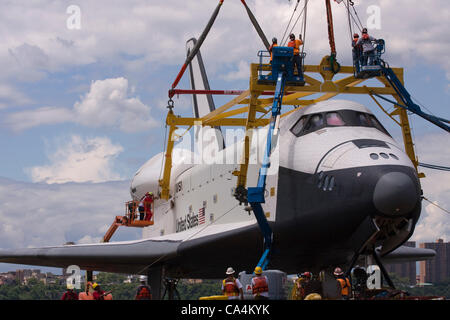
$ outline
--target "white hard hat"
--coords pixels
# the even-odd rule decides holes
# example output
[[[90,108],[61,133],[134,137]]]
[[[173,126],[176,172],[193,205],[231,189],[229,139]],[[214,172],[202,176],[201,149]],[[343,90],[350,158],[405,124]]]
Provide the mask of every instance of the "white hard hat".
[[[74,285],[70,283],[67,283],[67,289],[72,290],[74,289]]]
[[[228,275],[236,273],[235,272],[233,268],[232,267],[228,267],[226,273]]]
[[[147,276],[143,275],[141,275],[139,279],[141,280],[139,281],[147,281]]]

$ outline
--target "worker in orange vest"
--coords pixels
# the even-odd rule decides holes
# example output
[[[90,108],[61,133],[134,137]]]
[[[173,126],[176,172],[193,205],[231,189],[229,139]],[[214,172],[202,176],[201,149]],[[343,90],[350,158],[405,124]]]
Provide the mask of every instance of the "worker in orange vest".
[[[290,34],[290,40],[288,43],[288,47],[293,47],[293,60],[294,72],[296,68],[297,70],[298,76],[303,78],[302,63],[302,61],[300,55],[300,46],[303,45],[303,41],[301,40],[301,36],[300,34],[300,39],[295,39],[295,35],[294,34]]]
[[[154,203],[153,193],[151,192],[147,192],[142,202],[143,202],[144,209],[145,215],[145,221],[151,221],[153,214],[153,201]]]
[[[277,46],[278,46],[277,42],[277,38],[274,37],[272,40],[272,43],[270,47],[269,46],[270,58],[270,65],[272,62],[272,49]]]
[[[351,292],[351,284],[349,280],[344,274],[341,268],[337,267],[334,271],[334,275],[341,288],[341,295],[343,300],[347,300],[350,298]]]
[[[262,268],[258,266],[257,266],[254,271],[255,276],[251,280],[252,293],[254,297],[255,300],[265,300],[269,299],[269,293],[268,280],[266,276],[262,275]]]
[[[147,277],[145,276],[140,276],[140,281],[141,283],[137,290],[136,297],[135,295],[135,300],[151,300],[152,298],[151,290],[150,286],[147,285]]]
[[[229,267],[226,272],[227,277],[223,280],[222,285],[222,290],[223,294],[227,296],[229,300],[232,300],[239,299],[243,300],[243,287],[239,280],[234,277],[235,272],[233,268]]]

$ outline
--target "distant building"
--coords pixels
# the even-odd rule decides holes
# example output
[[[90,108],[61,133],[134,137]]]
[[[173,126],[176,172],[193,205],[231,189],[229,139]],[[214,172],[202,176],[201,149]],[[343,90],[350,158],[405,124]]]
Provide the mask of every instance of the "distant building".
[[[11,284],[16,280],[16,272],[12,271],[11,271],[4,273],[0,273],[0,285]]]
[[[398,277],[403,278],[407,278],[409,282],[410,285],[416,285],[416,263],[417,262],[413,261],[411,262],[407,262],[391,264],[386,264],[386,268],[387,272],[396,274]],[[409,241],[403,244],[405,246],[412,247],[416,247],[416,242],[414,241]]]
[[[429,243],[422,243],[419,245],[421,249],[422,248],[432,249],[436,251],[436,255],[433,260],[420,261],[420,283],[438,283],[450,278],[450,242],[445,243],[443,239],[439,239],[435,242]]]

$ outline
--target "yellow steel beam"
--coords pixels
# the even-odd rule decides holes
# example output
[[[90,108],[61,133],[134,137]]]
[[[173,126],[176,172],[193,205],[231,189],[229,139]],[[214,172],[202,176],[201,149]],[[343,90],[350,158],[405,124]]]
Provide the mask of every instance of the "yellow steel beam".
[[[213,111],[208,114],[202,118],[202,121],[206,121],[221,113],[226,111],[232,107],[236,105],[241,103],[244,99],[248,97],[250,93],[250,90],[246,90],[238,96],[233,99],[229,102]]]
[[[258,121],[261,121],[256,119],[256,111],[258,105],[257,101],[259,96],[261,92],[252,90],[251,95],[248,113],[247,120],[245,128],[244,149],[242,155],[240,167],[238,171],[234,171],[233,175],[237,176],[237,187],[246,187],[247,180],[247,176],[250,154],[250,149],[252,138],[253,133],[253,129],[258,126]],[[251,89],[253,84],[250,84]]]
[[[165,160],[163,177],[160,181],[161,190],[161,198],[169,199],[170,172],[172,165],[172,160],[171,156],[175,139],[175,131],[178,126],[190,126],[197,125],[214,127],[219,126],[244,126],[246,131],[241,163],[238,171],[232,173],[237,176],[237,187],[246,185],[253,129],[262,126],[268,125],[271,119],[263,118],[270,110],[265,108],[273,104],[273,98],[260,99],[259,97],[263,91],[273,91],[275,85],[258,84],[258,74],[259,64],[251,64],[249,89],[222,106],[201,118],[176,117],[170,110],[165,123],[170,127]],[[354,70],[352,66],[341,66],[339,74],[351,74],[347,77],[333,81],[335,75],[331,70],[328,58],[324,57],[319,65],[304,65],[304,71],[308,73],[314,73],[322,75],[323,81],[318,80],[304,73],[305,86],[286,86],[285,91],[291,94],[283,96],[283,105],[297,105],[306,106],[332,98],[339,94],[369,94],[383,111],[401,126],[405,145],[405,151],[417,168],[418,164],[410,131],[409,119],[405,109],[396,107],[393,114],[387,113],[373,96],[373,94],[392,95],[397,101],[401,102],[395,91],[384,77],[377,77],[383,86],[374,87],[356,86],[368,79],[357,79],[353,76]],[[391,68],[398,77],[403,83],[403,68]],[[301,98],[322,93],[319,98],[306,100]],[[271,65],[262,65],[262,71],[271,72]],[[302,108],[302,107],[283,113],[281,117],[284,117]],[[247,118],[237,118],[233,116],[247,113]],[[247,105],[230,111],[235,105]],[[400,121],[394,119],[392,114],[399,115]],[[257,112],[263,113],[260,117],[256,117]]]
[[[159,184],[161,188],[161,193],[160,197],[163,199],[168,200],[170,196],[170,181],[172,165],[172,154],[174,143],[176,139],[174,134],[177,128],[173,121],[175,117],[172,110],[169,110],[166,120],[166,125],[168,125],[170,129],[169,130],[168,140],[167,147],[165,154],[165,160],[164,164],[163,179],[159,180]]]

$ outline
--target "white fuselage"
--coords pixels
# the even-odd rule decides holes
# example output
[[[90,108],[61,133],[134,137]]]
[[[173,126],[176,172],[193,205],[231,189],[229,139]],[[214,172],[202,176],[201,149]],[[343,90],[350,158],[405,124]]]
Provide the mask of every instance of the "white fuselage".
[[[277,212],[278,166],[308,174],[359,167],[394,165],[414,168],[412,163],[405,153],[390,136],[375,127],[353,126],[328,126],[310,133],[297,136],[293,134],[292,128],[303,115],[319,113],[326,115],[330,112],[344,110],[372,114],[367,108],[355,102],[340,100],[331,100],[307,107],[292,113],[280,121],[280,128],[278,136],[274,138],[275,146],[271,158],[271,167],[267,178],[264,210],[268,221],[276,222]],[[256,223],[254,216],[245,211],[245,205],[239,205],[233,194],[236,187],[236,177],[233,172],[239,169],[239,163],[243,149],[242,140],[219,152],[206,164],[194,164],[188,160],[191,156],[189,151],[179,151],[178,163],[173,166],[170,185],[171,197],[169,201],[159,199],[155,200],[155,210],[154,225],[143,229],[143,238],[182,240],[200,237],[250,225]],[[148,190],[157,195],[163,155],[159,154],[148,161],[136,174],[131,185],[131,194],[134,199],[140,199]],[[247,186],[256,186],[260,165],[254,161],[257,153],[260,164],[265,147],[267,127],[255,130],[252,141],[251,164],[248,169]],[[375,146],[359,148],[351,141],[364,139],[381,141],[390,146],[388,153],[384,147]],[[379,156],[387,152],[387,157]]]

